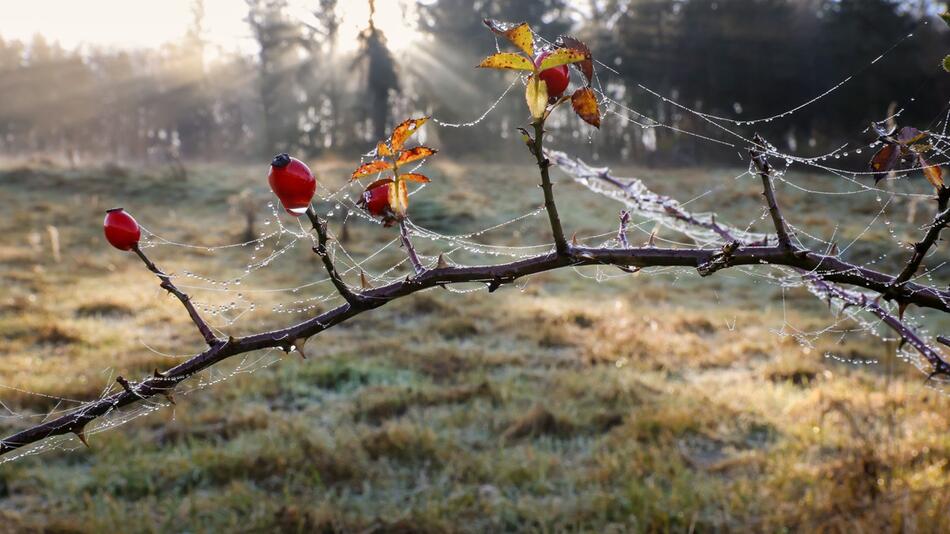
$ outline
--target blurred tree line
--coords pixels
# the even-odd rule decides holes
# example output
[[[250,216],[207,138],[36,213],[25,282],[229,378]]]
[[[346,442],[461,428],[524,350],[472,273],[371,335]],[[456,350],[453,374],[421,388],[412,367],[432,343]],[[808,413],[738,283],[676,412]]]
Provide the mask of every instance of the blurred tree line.
[[[512,77],[471,68],[497,45],[480,20],[485,17],[528,22],[545,37],[571,33],[587,41],[601,62],[598,85],[610,98],[602,131],[593,133],[565,113],[553,125],[556,146],[574,142],[575,153],[663,164],[688,164],[737,156],[735,151],[677,131],[684,130],[733,142],[728,133],[642,89],[641,85],[702,113],[745,120],[773,115],[805,103],[851,75],[849,84],[788,116],[754,126],[782,147],[805,154],[822,152],[835,143],[867,140],[862,132],[870,121],[884,119],[890,109],[906,108],[899,121],[924,128],[945,114],[950,78],[938,65],[950,47],[947,29],[934,16],[939,6],[929,0],[415,0],[419,41],[408,50],[393,51],[371,15],[352,52],[339,51],[340,12],[350,0],[310,0],[312,16],[302,20],[285,0],[247,0],[247,24],[259,48],[255,56],[221,52],[212,57],[202,36],[206,21],[200,0],[195,1],[190,29],[182,40],[151,50],[65,49],[38,35],[29,42],[0,41],[0,153],[62,155],[74,162],[92,158],[133,161],[261,158],[282,150],[314,156],[363,153],[397,121],[411,114],[430,113],[444,122],[468,122],[480,116],[509,85]],[[519,86],[476,128],[427,129],[441,148],[457,156],[478,157],[490,151],[493,158],[522,155],[518,143],[505,142],[526,119]],[[672,128],[641,128],[632,123],[663,124]],[[747,134],[743,126],[728,125]]]

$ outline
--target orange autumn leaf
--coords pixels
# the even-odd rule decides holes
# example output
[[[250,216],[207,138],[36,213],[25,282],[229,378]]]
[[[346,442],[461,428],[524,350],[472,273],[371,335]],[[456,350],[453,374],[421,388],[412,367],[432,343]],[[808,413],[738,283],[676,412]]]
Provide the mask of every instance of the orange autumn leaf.
[[[935,189],[939,190],[944,187],[943,174],[942,168],[938,165],[934,165],[929,162],[922,156],[918,156],[918,160],[925,177]]]
[[[399,179],[406,181],[420,183],[429,183],[430,179],[422,174],[414,173],[408,173],[399,175]]]
[[[599,129],[600,123],[600,114],[598,104],[594,93],[592,89],[588,87],[584,87],[575,91],[571,98],[573,108],[575,112],[581,119]]]
[[[477,68],[509,69],[516,70],[534,71],[534,67],[533,63],[521,54],[506,52],[501,52],[485,58],[477,66]]]
[[[416,119],[409,119],[404,121],[396,127],[391,135],[389,146],[395,152],[401,151],[406,141],[430,118],[427,116]],[[391,153],[385,155],[393,155]]]
[[[382,160],[375,160],[362,165],[351,174],[351,181],[367,176],[379,173],[393,168],[392,163]]]
[[[382,157],[392,156],[393,154],[392,150],[386,142],[381,141],[377,144],[376,155]]]
[[[438,151],[424,146],[419,146],[404,151],[400,153],[397,162],[399,166],[432,156]]]

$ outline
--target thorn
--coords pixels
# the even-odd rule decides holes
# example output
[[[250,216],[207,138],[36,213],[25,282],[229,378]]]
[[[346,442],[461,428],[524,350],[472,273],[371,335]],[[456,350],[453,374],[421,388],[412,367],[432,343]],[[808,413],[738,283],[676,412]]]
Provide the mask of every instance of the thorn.
[[[87,448],[91,448],[86,438],[85,431],[85,427],[87,423],[83,423],[77,426],[73,431],[73,432],[77,437]]]
[[[502,280],[499,278],[495,278],[489,283],[488,288],[489,293],[492,293],[498,289],[502,284]]]
[[[837,256],[839,255],[839,251],[838,246],[836,242],[833,242],[830,249],[829,254],[832,256]]]
[[[173,405],[177,405],[177,404],[171,392],[167,392],[162,394],[164,395],[164,396],[169,403]]]
[[[572,246],[576,246],[578,245],[577,236],[577,232],[574,232],[572,236],[571,241]]]
[[[904,301],[899,303],[898,307],[899,317],[900,320],[903,321],[904,314],[909,304],[908,302]]]
[[[653,230],[650,235],[647,246],[652,248],[655,247],[656,239],[656,230]]]
[[[898,351],[902,350],[902,349],[907,342],[908,341],[907,338],[902,336],[898,345],[897,350]]]
[[[302,359],[307,359],[304,349],[305,345],[309,338],[299,338],[294,341],[294,346],[297,352],[301,355]]]
[[[372,289],[373,287],[369,282],[367,278],[366,277],[365,272],[361,270],[360,272],[360,276],[361,288],[365,290]]]
[[[115,381],[120,384],[127,393],[135,394],[135,393],[129,381],[122,376],[118,376]]]
[[[158,368],[155,368],[153,372],[153,377],[159,379],[163,379],[167,377],[167,375],[159,370]]]
[[[437,260],[437,268],[441,269],[450,267],[446,260],[445,261],[444,254],[440,253]]]

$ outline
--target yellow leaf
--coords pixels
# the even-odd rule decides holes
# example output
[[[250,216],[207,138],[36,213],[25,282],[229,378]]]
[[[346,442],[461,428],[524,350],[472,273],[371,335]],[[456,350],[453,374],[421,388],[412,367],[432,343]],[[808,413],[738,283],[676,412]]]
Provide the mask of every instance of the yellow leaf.
[[[927,180],[938,190],[942,189],[944,185],[942,168],[938,165],[933,165],[922,156],[919,156],[918,159],[920,166]]]
[[[523,23],[515,27],[506,31],[504,35],[508,38],[510,42],[530,57],[534,57],[534,48],[533,33],[530,27],[527,23]]]
[[[477,67],[482,68],[504,69],[534,71],[534,64],[528,59],[520,54],[509,52],[504,52],[495,54],[484,59]]]
[[[414,173],[407,173],[399,176],[400,179],[411,182],[422,183],[429,183],[430,179],[422,174]]]
[[[580,50],[565,48],[560,48],[552,52],[543,59],[539,67],[541,71],[567,64],[579,62],[583,61],[587,58],[587,54]]]
[[[381,141],[377,144],[376,155],[382,157],[392,156],[393,152],[392,151],[386,142]]]
[[[418,119],[409,119],[403,122],[396,127],[393,132],[390,139],[390,146],[393,151],[399,152],[405,143],[430,117],[426,116]],[[393,155],[391,153],[386,155]]]
[[[387,170],[392,169],[393,167],[392,163],[382,160],[374,160],[374,161],[361,165],[358,169],[353,172],[351,176],[351,181]]]
[[[575,112],[581,119],[599,129],[600,123],[600,116],[599,107],[594,93],[592,89],[587,87],[576,90],[572,97],[572,106]]]
[[[505,36],[508,40],[529,57],[534,57],[534,48],[533,33],[529,25],[525,23],[514,25],[490,19],[485,19],[484,22],[491,30],[497,34]]]
[[[389,189],[389,195],[388,195],[390,207],[398,216],[402,217],[406,215],[408,208],[408,189],[404,181],[399,180],[390,184]]]
[[[544,115],[548,102],[548,92],[546,82],[534,76],[527,82],[525,96],[528,107],[533,118],[538,119]]]
[[[401,166],[405,164],[429,157],[437,153],[436,150],[423,146],[418,146],[401,152],[397,160],[397,165]]]

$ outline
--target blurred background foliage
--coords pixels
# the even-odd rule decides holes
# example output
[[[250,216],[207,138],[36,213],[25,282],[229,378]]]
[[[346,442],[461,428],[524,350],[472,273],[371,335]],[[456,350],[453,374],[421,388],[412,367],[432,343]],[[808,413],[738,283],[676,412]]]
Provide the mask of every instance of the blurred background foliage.
[[[417,0],[376,0],[403,18],[384,27],[402,28],[398,47],[371,10],[354,42],[340,32],[347,1],[245,0],[246,47],[228,49],[205,39],[211,24],[202,0],[195,0],[185,35],[160,47],[131,49],[89,44],[68,48],[41,34],[25,40],[6,37],[0,25],[0,155],[59,155],[75,166],[94,158],[124,163],[202,160],[250,160],[287,150],[310,157],[347,156],[363,152],[393,124],[409,114],[428,113],[445,122],[468,122],[482,115],[509,84],[503,74],[476,73],[472,66],[496,44],[481,22],[483,17],[529,22],[546,39],[568,32],[588,41],[602,65],[598,82],[607,95],[624,106],[675,128],[722,138],[723,132],[642,90],[640,84],[698,111],[744,120],[777,114],[806,102],[852,75],[847,90],[836,91],[780,121],[757,125],[782,148],[807,155],[859,137],[870,121],[885,118],[892,103],[907,108],[901,120],[924,128],[943,112],[950,79],[938,66],[947,48],[947,28],[934,17],[944,7],[931,0]],[[735,151],[668,129],[643,130],[612,114],[589,141],[586,130],[565,117],[553,125],[561,140],[574,138],[578,155],[665,165],[691,165],[735,159]],[[476,157],[490,150],[495,158],[521,156],[518,144],[504,141],[526,118],[519,98],[511,97],[481,123],[478,136],[465,129],[438,129],[439,145],[457,157]],[[614,105],[607,108],[640,121],[640,116]]]

